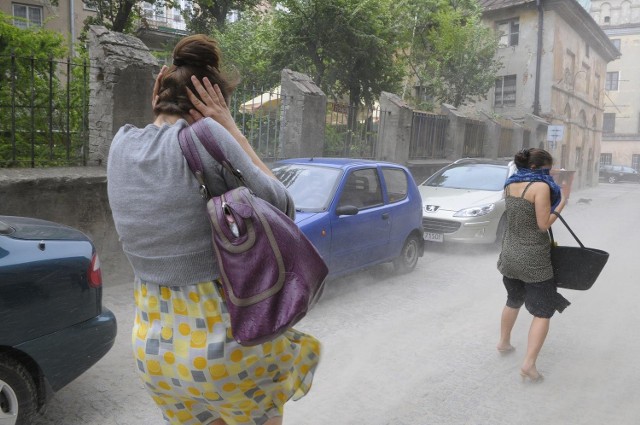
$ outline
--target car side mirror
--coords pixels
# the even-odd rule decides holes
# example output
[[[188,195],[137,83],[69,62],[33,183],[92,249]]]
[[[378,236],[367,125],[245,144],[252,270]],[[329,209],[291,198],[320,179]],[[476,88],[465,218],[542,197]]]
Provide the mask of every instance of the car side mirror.
[[[354,215],[358,214],[359,210],[358,208],[352,205],[344,205],[336,208],[336,214],[339,215]]]

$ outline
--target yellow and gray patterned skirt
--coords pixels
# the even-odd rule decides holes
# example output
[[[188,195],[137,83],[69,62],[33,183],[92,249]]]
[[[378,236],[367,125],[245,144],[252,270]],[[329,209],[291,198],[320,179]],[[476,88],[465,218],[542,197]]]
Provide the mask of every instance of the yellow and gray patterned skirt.
[[[191,286],[167,287],[143,283],[136,279],[134,290],[136,310],[132,338],[138,373],[168,422],[173,425],[194,425],[207,424],[221,417],[228,425],[243,424],[262,424],[272,417],[282,416],[284,403],[290,399],[299,399],[309,391],[320,354],[320,342],[313,337],[292,329],[272,341],[252,347],[241,346],[232,337],[228,314],[215,282],[206,282]]]

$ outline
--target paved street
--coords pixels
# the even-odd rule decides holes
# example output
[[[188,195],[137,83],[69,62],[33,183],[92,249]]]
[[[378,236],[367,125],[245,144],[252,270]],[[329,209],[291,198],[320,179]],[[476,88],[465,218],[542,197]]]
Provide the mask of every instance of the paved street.
[[[514,331],[515,354],[502,357],[495,351],[501,311],[506,295],[496,268],[497,250],[484,247],[431,246],[413,274],[395,277],[390,266],[378,267],[330,284],[318,306],[297,327],[316,336],[323,342],[324,354],[311,393],[302,400],[286,405],[285,420],[286,425],[403,425],[442,424],[515,425],[552,424],[599,425],[603,424],[632,425],[640,423],[640,364],[637,360],[640,349],[637,327],[640,320],[639,250],[640,184],[610,184],[574,193],[564,216],[586,245],[610,251],[611,257],[600,279],[589,292],[562,291],[573,305],[552,319],[550,332],[537,365],[546,378],[541,385],[521,384],[518,370],[525,348],[530,317],[524,308]],[[161,417],[136,376],[129,344],[133,302],[129,281],[106,282],[104,302],[119,318],[119,335],[113,350],[90,370],[55,396],[41,425],[105,425],[162,424]],[[572,239],[559,223],[553,227],[560,244],[570,243]],[[578,203],[579,198],[592,200]]]

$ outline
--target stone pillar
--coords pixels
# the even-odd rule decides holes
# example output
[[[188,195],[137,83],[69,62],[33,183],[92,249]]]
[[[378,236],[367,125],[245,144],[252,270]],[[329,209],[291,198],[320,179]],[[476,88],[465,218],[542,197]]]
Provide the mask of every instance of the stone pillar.
[[[483,156],[487,158],[491,158],[496,159],[498,156],[499,146],[502,128],[500,124],[491,119],[486,119],[486,127],[485,140],[483,152]]]
[[[380,123],[378,141],[375,155],[376,159],[380,160],[393,162],[401,164],[406,164],[409,159],[413,114],[413,110],[398,96],[394,94],[386,92],[382,92],[379,100],[380,106]]]
[[[89,52],[91,63],[90,77],[89,126],[89,164],[106,164],[109,148],[113,137],[123,124],[132,124],[141,127],[153,121],[151,102],[154,80],[159,70],[158,62],[145,45],[137,38],[119,33],[111,32],[101,26],[91,26],[89,30]]]
[[[323,155],[325,136],[325,127],[327,103],[326,96],[308,76],[285,68],[281,73],[281,98],[282,102],[281,129],[281,142],[283,146],[283,153],[285,158],[302,157],[319,157]]]
[[[447,159],[454,160],[462,158],[464,150],[465,130],[465,116],[460,113],[454,106],[447,104],[441,104],[441,110],[442,114],[447,116],[449,121],[446,136],[445,154]]]

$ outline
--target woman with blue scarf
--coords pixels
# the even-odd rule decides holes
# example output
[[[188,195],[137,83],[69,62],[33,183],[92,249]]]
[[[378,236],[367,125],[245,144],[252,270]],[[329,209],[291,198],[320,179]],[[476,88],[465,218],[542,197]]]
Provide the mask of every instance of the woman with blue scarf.
[[[548,231],[565,205],[566,200],[562,195],[560,188],[549,174],[553,161],[552,156],[545,150],[533,148],[519,151],[514,159],[518,171],[505,182],[505,197],[507,226],[498,263],[498,269],[503,276],[503,282],[507,292],[507,301],[502,313],[501,322],[501,337],[497,347],[498,351],[503,354],[512,353],[515,349],[511,344],[511,333],[522,304],[534,316],[529,330],[527,351],[520,372],[523,381],[542,382],[543,376],[537,371],[536,360],[548,333],[550,319],[556,311],[561,312],[570,304],[556,289],[550,255],[550,242]]]

